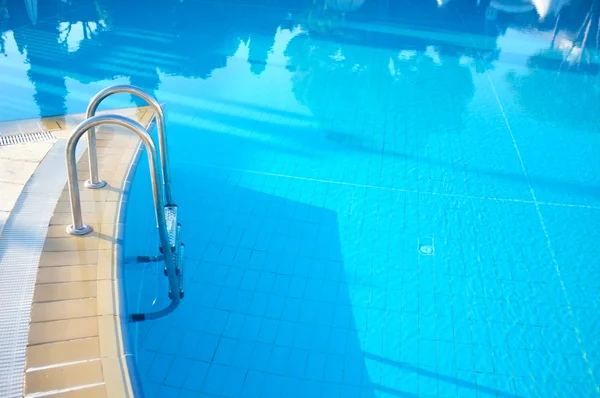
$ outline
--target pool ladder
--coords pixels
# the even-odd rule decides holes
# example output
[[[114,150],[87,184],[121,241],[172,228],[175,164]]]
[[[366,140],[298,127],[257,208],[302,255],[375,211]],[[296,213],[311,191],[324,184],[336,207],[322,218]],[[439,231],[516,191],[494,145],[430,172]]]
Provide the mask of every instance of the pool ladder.
[[[129,129],[140,138],[146,150],[150,169],[154,206],[160,241],[160,250],[165,264],[164,273],[168,278],[170,303],[167,307],[153,312],[132,314],[130,319],[135,322],[159,318],[172,312],[179,304],[184,295],[183,285],[184,245],[181,240],[181,225],[178,221],[178,208],[172,197],[170,185],[170,175],[167,156],[166,129],[164,111],[156,99],[148,93],[136,87],[128,85],[117,85],[103,89],[92,98],[87,108],[86,119],[73,130],[68,140],[66,150],[66,159],[73,224],[67,227],[67,232],[72,235],[79,236],[92,232],[92,227],[83,223],[76,162],[76,147],[81,137],[87,132],[90,179],[85,182],[85,186],[90,189],[99,189],[105,187],[107,182],[99,180],[95,128],[102,125],[116,125]],[[154,141],[148,131],[135,120],[119,115],[110,114],[102,115],[95,115],[97,108],[104,99],[116,93],[128,93],[139,97],[146,101],[155,114],[155,120],[158,125],[158,142],[160,165],[157,167],[157,153]]]

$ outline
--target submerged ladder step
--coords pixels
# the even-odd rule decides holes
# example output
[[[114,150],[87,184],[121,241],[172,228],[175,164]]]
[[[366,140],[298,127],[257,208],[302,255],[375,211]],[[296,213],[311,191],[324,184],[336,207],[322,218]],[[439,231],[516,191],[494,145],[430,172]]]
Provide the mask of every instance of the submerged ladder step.
[[[176,248],[176,244],[178,237],[179,228],[178,219],[178,206],[174,204],[164,205],[164,213],[169,241],[172,250]]]
[[[171,255],[173,264],[175,269],[175,274],[177,278],[179,290],[178,294],[181,299],[184,295],[183,288],[183,273],[184,257],[185,245],[181,241],[181,231],[182,227],[181,224],[176,224],[173,235],[174,239],[172,249],[171,247],[170,253],[166,253],[165,255]],[[173,299],[173,294],[170,288],[169,291],[169,298]],[[164,273],[168,276],[168,271],[165,263]],[[176,221],[176,209],[174,214],[175,214],[174,220]]]
[[[184,298],[183,284],[184,278],[183,274],[184,260],[185,245],[180,242],[179,249],[172,253],[173,257],[173,262],[176,268],[176,273],[178,280],[179,292],[180,298]],[[171,290],[169,288],[169,299],[173,297]]]
[[[175,239],[173,246],[170,248],[170,252],[171,252],[174,258],[175,269],[176,273],[177,273],[179,269],[177,266],[178,262],[176,257],[178,257],[176,255],[181,244],[181,224],[177,224],[174,235]],[[167,269],[166,264],[165,262],[164,273],[167,277]],[[164,254],[163,248],[161,246],[160,251],[160,252]]]
[[[142,263],[159,262],[164,261],[164,255],[161,255],[157,256],[137,256],[134,261],[138,263]]]

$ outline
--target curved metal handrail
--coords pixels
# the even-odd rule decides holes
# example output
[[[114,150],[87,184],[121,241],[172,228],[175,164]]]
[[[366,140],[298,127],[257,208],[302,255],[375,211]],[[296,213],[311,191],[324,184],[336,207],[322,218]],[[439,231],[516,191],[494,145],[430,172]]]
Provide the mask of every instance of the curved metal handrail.
[[[165,193],[167,204],[173,204],[170,185],[170,170],[168,166],[168,160],[166,136],[166,124],[163,109],[156,99],[149,93],[137,87],[129,85],[115,85],[104,89],[97,93],[89,102],[86,112],[86,120],[94,116],[100,103],[109,96],[120,93],[128,93],[139,97],[146,101],[156,115],[158,127],[159,151],[161,162],[163,183],[165,187]],[[91,188],[102,188],[106,183],[99,179],[95,131],[92,127],[88,133],[88,153],[90,168],[90,180],[86,181],[86,187]]]
[[[92,231],[91,227],[83,223],[81,208],[76,160],[76,147],[81,137],[89,130],[104,124],[115,125],[127,128],[133,132],[140,138],[146,149],[151,175],[152,191],[154,199],[155,213],[158,225],[160,242],[163,248],[169,248],[170,244],[165,217],[163,212],[164,202],[160,184],[162,178],[161,169],[156,167],[156,148],[150,135],[142,125],[135,121],[121,115],[98,115],[90,118],[79,124],[73,131],[67,142],[66,155],[68,178],[68,183],[73,221],[73,224],[67,227],[67,232],[73,235],[83,235]],[[165,255],[165,261],[170,288],[173,293],[168,307],[152,313],[144,314],[144,319],[154,319],[166,315],[175,309],[180,302],[179,287],[175,266],[173,262],[173,256]]]

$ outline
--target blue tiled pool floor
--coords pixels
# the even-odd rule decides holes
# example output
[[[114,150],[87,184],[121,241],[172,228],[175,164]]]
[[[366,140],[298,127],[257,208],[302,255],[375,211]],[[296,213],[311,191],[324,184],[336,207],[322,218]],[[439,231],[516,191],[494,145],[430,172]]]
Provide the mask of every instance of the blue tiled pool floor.
[[[560,230],[576,215],[599,218],[598,210],[520,202],[424,194],[205,167],[193,172],[183,168],[175,170],[184,190],[201,181],[194,196],[182,197],[187,245],[186,296],[177,312],[168,318],[135,326],[138,370],[147,396],[258,397],[388,397],[401,396],[438,397],[494,396],[505,397],[594,396],[596,387],[591,371],[598,372],[593,309],[597,307],[597,289],[589,283],[598,271],[583,265],[577,269],[563,269],[560,264],[573,249],[560,238]],[[159,273],[140,269],[127,275],[141,306],[157,298],[157,305],[165,304],[165,283],[156,283]],[[434,245],[434,256],[420,254],[418,245]],[[538,212],[557,216],[541,223]]]
[[[594,154],[600,139],[576,123],[567,127],[543,122],[524,112],[505,78],[507,70],[526,68],[502,60],[482,72],[473,64],[453,55],[439,54],[429,57],[312,38],[281,31],[261,79],[247,79],[256,90],[257,99],[208,99],[170,111],[175,194],[180,208],[186,244],[186,296],[177,312],[165,319],[132,326],[132,350],[146,397],[597,397],[600,371],[598,253],[594,243],[600,235],[600,200]],[[127,263],[125,281],[131,310],[166,305],[166,282],[159,268]],[[153,227],[144,163],[134,181],[132,197],[139,206],[129,214],[126,247],[130,254],[155,254],[157,239],[138,239]],[[249,67],[244,49],[229,60],[224,72]],[[334,61],[339,45],[358,67],[336,66]],[[362,52],[381,61],[374,70],[361,69]],[[277,104],[288,90],[290,77],[296,99]],[[310,60],[296,58],[297,48],[313,50]],[[556,78],[555,71],[538,71],[548,83]],[[504,50],[520,50],[514,42],[506,42]],[[432,255],[420,253],[421,246],[432,246]],[[287,62],[289,71],[282,71],[278,62]],[[272,93],[273,99],[263,98],[261,92]]]

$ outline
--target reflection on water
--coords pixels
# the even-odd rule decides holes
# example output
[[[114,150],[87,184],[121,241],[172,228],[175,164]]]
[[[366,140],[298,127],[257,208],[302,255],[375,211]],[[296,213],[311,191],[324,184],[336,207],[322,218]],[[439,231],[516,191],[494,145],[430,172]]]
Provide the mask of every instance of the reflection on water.
[[[554,11],[556,16],[553,29],[548,35],[549,43],[528,57],[526,71],[519,73],[511,70],[506,77],[517,101],[524,110],[542,122],[547,122],[559,126],[577,126],[579,131],[597,133],[599,125],[597,118],[589,116],[600,114],[600,83],[598,77],[600,66],[599,50],[600,42],[600,1],[591,1],[592,5],[574,2],[572,7],[567,6],[568,2],[554,2],[542,10]],[[547,72],[548,68],[555,72],[549,76]]]
[[[399,40],[393,48],[381,48],[367,54],[360,45],[348,43],[329,43],[305,33],[294,37],[289,44],[286,53],[290,60],[289,69],[293,71],[294,93],[299,102],[309,107],[315,117],[327,126],[329,139],[352,149],[365,150],[372,146],[372,142],[337,130],[352,118],[367,120],[366,125],[380,126],[385,124],[408,123],[416,117],[415,108],[431,109],[427,119],[418,121],[423,131],[460,131],[465,108],[474,93],[471,71],[467,65],[461,63],[460,50],[442,44],[435,46],[424,42],[418,45],[414,40],[403,49]],[[350,129],[359,132],[367,127],[360,124]],[[359,38],[360,43],[370,43],[370,37]],[[379,38],[375,35],[371,38],[375,44]],[[321,95],[325,86],[328,95]]]
[[[325,5],[330,8],[342,12],[349,12],[358,10],[363,4],[366,0],[326,0]]]
[[[276,31],[283,29],[298,29],[303,33],[292,40],[286,54],[290,59],[287,69],[294,70],[295,94],[317,114],[323,107],[311,99],[310,86],[320,79],[317,74],[332,68],[340,80],[343,74],[359,73],[366,79],[387,79],[403,91],[414,92],[417,98],[399,98],[380,96],[380,101],[420,102],[417,86],[434,83],[418,77],[431,75],[427,68],[439,69],[440,78],[448,80],[458,98],[455,102],[462,103],[472,95],[468,64],[478,72],[493,69],[502,49],[497,46],[497,37],[504,35],[508,29],[526,29],[532,32],[543,32],[549,43],[549,51],[522,55],[532,57],[528,64],[534,74],[536,69],[591,74],[597,73],[598,21],[598,1],[567,0],[455,0],[439,3],[435,0],[418,2],[375,0],[291,0],[277,2],[278,8],[271,7],[272,1],[254,2],[252,7],[234,6],[235,0],[213,3],[182,3],[175,1],[155,1],[143,7],[135,1],[126,6],[114,0],[79,1],[71,5],[64,1],[2,0],[0,52],[4,55],[2,63],[4,89],[0,97],[3,104],[16,96],[23,104],[12,103],[8,111],[0,114],[0,119],[35,116],[27,105],[25,76],[21,73],[23,62],[29,66],[26,75],[35,92],[34,101],[43,116],[82,109],[68,109],[66,78],[85,84],[124,78],[153,92],[161,88],[161,80],[173,76],[209,79],[215,69],[224,68],[243,42],[249,49],[248,60],[252,73],[258,76],[265,71]],[[347,88],[354,97],[353,88],[343,86],[332,89],[332,97],[343,95]],[[440,93],[436,107],[446,104],[445,93]],[[87,96],[87,91],[70,93],[75,98]],[[357,100],[371,97],[363,89]],[[13,51],[9,57],[7,46],[25,57],[21,58]],[[363,51],[364,47],[379,49],[373,52]],[[514,83],[515,90],[527,85]],[[466,34],[479,38],[475,43]],[[494,19],[490,19],[490,9],[494,9]]]

